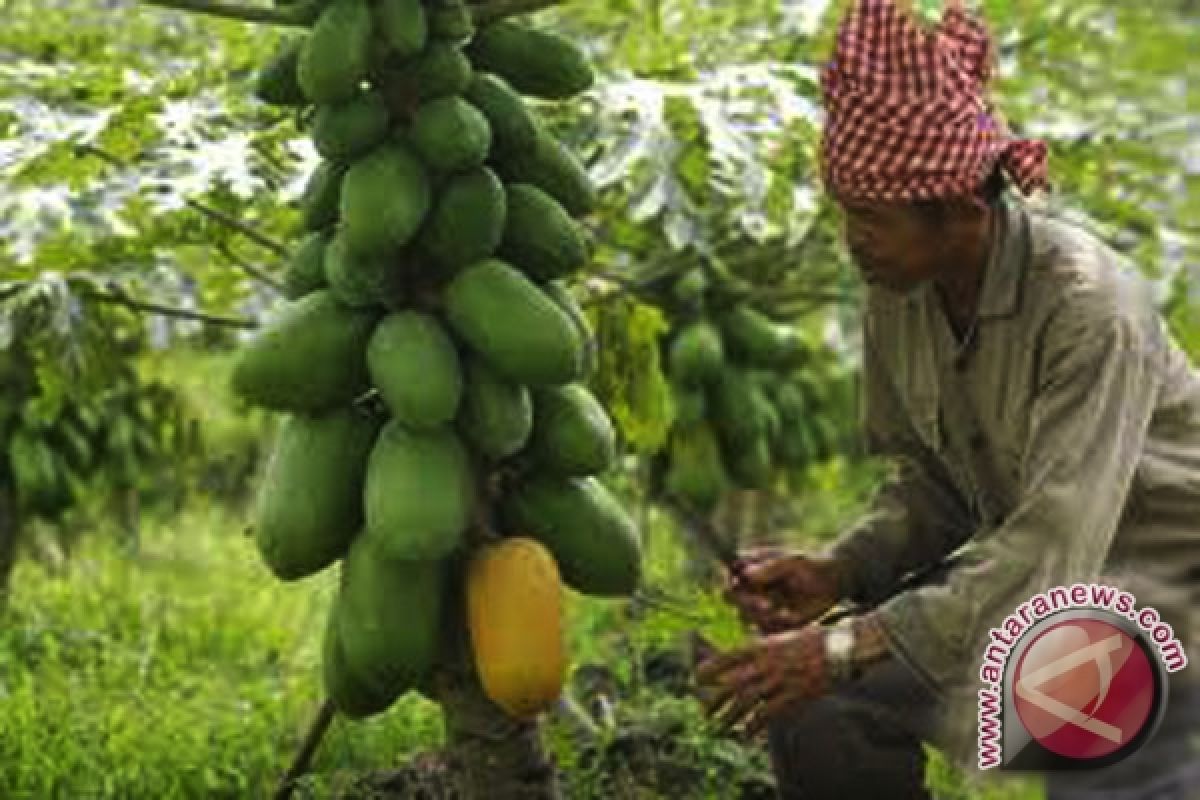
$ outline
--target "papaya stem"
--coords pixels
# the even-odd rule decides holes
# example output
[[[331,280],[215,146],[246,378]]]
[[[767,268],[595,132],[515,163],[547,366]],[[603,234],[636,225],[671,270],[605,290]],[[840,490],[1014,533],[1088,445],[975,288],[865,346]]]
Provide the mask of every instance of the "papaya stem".
[[[296,781],[308,771],[317,747],[328,729],[335,715],[336,710],[332,700],[325,698],[312,721],[290,766],[281,778],[273,795],[273,800],[290,800]]]
[[[311,11],[306,4],[299,4],[292,8],[284,9],[255,7],[218,0],[140,0],[147,5],[249,22],[293,26],[306,26],[311,20]]]

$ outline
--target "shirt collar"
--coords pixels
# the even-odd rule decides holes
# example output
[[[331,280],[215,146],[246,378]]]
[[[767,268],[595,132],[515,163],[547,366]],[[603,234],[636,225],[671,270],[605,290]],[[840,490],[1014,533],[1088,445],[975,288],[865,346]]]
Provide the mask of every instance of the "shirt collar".
[[[977,306],[977,317],[981,319],[1006,317],[1015,312],[1019,304],[1021,284],[1029,258],[1030,239],[1028,212],[1017,200],[1006,197],[1001,200],[996,219],[997,226],[995,238],[992,244]],[[928,280],[915,292],[908,296],[908,303],[914,306],[937,301],[934,283]]]
[[[1019,304],[1021,283],[1027,266],[1029,251],[1029,222],[1026,210],[1015,200],[1005,198],[1000,205],[996,221],[997,225],[995,238],[990,252],[976,314],[981,318],[1005,317],[1015,312]]]

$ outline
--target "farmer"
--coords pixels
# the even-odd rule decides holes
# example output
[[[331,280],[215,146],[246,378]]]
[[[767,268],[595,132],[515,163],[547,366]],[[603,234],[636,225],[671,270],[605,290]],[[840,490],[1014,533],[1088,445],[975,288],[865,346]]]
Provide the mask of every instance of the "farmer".
[[[1200,573],[1200,377],[1171,339],[1137,271],[1091,234],[1020,199],[1046,184],[1045,145],[1011,137],[983,99],[994,55],[985,27],[951,0],[938,27],[929,32],[892,0],[858,0],[841,24],[833,59],[821,76],[828,115],[822,145],[822,179],[842,210],[846,243],[865,280],[863,425],[867,453],[895,458],[898,467],[873,499],[872,511],[820,555],[749,553],[728,595],[764,634],[743,648],[709,658],[696,672],[711,712],[751,733],[765,730],[783,798],[930,798],[923,786],[923,740],[942,747],[963,768],[977,765],[979,669],[990,631],[1038,592],[1082,582],[1116,585],[1161,614],[1194,662]],[[1166,713],[1153,738],[1134,755],[1102,769],[1045,773],[1049,799],[1200,798],[1199,692],[1195,665],[1170,674]],[[815,620],[840,601],[859,611],[831,626]]]

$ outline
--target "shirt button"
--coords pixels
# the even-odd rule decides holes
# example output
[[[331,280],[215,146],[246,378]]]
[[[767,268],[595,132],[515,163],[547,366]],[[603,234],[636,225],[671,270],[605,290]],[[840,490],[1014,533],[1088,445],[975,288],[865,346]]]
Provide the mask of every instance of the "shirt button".
[[[986,444],[986,440],[983,434],[975,431],[970,437],[968,441],[969,446],[976,451],[984,450]]]
[[[966,359],[959,358],[954,360],[954,368],[956,372],[961,373],[966,372],[968,364]]]

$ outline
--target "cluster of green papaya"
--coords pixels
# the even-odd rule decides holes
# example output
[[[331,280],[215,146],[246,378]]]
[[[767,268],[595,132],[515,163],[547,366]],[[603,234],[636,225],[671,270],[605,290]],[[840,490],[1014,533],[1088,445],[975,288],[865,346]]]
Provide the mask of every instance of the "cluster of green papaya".
[[[506,19],[477,28],[462,0],[328,0],[308,31],[287,44],[259,76],[256,95],[267,103],[305,108],[312,140],[323,158],[303,194],[303,232],[285,278],[290,303],[241,352],[232,378],[235,391],[252,405],[287,413],[261,488],[255,530],[261,557],[280,580],[297,580],[342,561],[339,590],[325,627],[325,687],[340,711],[354,718],[380,712],[409,689],[421,689],[438,657],[439,632],[468,624],[448,617],[451,593],[466,595],[461,564],[496,541],[524,537],[548,551],[564,584],[592,595],[629,595],[640,580],[640,535],[625,509],[597,478],[615,459],[615,434],[607,414],[583,384],[595,364],[594,341],[586,319],[562,280],[585,264],[590,251],[579,218],[593,210],[596,195],[585,170],[523,98],[563,99],[589,88],[593,79],[587,60],[568,40]],[[558,659],[536,646],[478,647],[476,665],[502,708],[531,710],[522,693],[522,662]],[[510,643],[522,641],[520,613],[476,595],[521,590],[523,563],[544,583],[544,559],[502,558],[518,568],[483,569],[472,608],[505,607]],[[559,613],[554,603],[530,604],[523,624],[531,630],[555,630],[558,624],[529,625],[539,615]],[[525,692],[550,702],[544,681]],[[471,615],[471,627],[488,625],[485,613]],[[487,680],[497,670],[508,670],[509,680]]]
[[[795,468],[828,456],[835,446],[836,434],[825,412],[824,392],[810,366],[814,353],[795,328],[777,323],[744,298],[729,299],[719,291],[710,291],[703,271],[697,267],[676,280],[672,293],[677,304],[674,330],[664,339],[664,357],[671,385],[675,416],[665,457],[663,490],[701,512],[713,510],[723,493],[732,488],[765,489],[780,471]]]
[[[50,413],[29,403],[7,415],[0,413],[0,440],[7,441],[7,468],[17,492],[18,501],[24,510],[47,519],[55,519],[79,501],[100,475],[119,486],[133,487],[158,465],[173,465],[189,448],[195,448],[199,433],[188,418],[180,396],[166,384],[139,383],[132,372],[118,377],[114,387],[91,396],[64,400]]]

